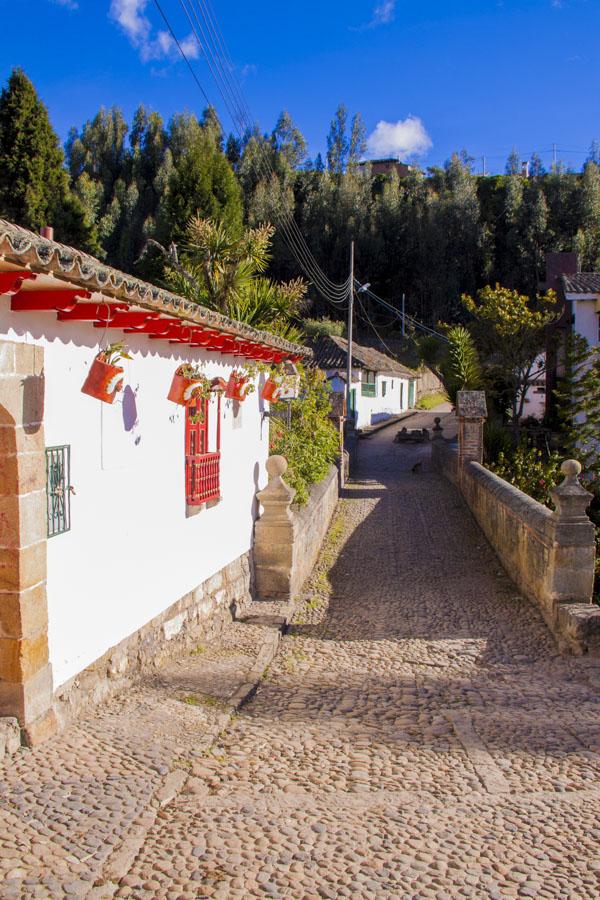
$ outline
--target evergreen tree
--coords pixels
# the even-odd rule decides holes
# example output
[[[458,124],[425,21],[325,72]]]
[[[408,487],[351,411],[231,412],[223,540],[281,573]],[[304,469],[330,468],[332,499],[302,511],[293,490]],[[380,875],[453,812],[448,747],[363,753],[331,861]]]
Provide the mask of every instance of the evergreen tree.
[[[57,239],[83,249],[94,251],[97,247],[93,224],[82,204],[70,191],[67,172],[64,167],[64,157],[58,138],[51,125],[46,107],[39,99],[33,85],[21,69],[15,69],[0,96],[0,215],[16,223],[35,230],[46,225],[53,225]]]
[[[348,161],[349,165],[356,165],[364,155],[367,149],[366,134],[366,128],[360,112],[353,116],[351,127],[349,145]]]
[[[588,473],[595,473],[596,478],[600,478],[600,351],[596,348],[592,348],[584,337],[575,332],[569,336],[566,350],[564,372],[555,392],[561,435],[561,445],[566,454],[580,461],[584,470]]]
[[[579,189],[579,227],[575,243],[584,270],[596,270],[600,263],[600,169],[594,161],[587,161]]]
[[[271,140],[276,152],[282,156],[290,168],[295,169],[301,166],[307,155],[307,147],[306,142],[301,132],[295,125],[288,111],[284,110],[280,115],[271,136]]]
[[[516,148],[513,148],[507,160],[506,167],[506,175],[521,175],[521,162],[519,154]]]
[[[328,168],[331,173],[337,175],[341,174],[345,171],[349,150],[349,141],[347,133],[347,110],[344,104],[340,104],[337,109],[331,124],[329,133],[327,137],[327,158]]]
[[[546,174],[546,170],[543,164],[541,157],[537,153],[533,153],[531,157],[529,171],[531,178],[541,178]]]

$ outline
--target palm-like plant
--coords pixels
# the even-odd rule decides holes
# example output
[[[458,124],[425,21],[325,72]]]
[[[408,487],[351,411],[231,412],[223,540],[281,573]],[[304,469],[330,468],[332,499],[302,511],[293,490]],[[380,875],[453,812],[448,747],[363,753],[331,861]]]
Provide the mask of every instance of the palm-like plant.
[[[269,225],[246,229],[241,235],[223,223],[194,216],[189,223],[180,259],[166,267],[166,277],[170,287],[187,298],[259,329],[267,330],[293,341],[301,338],[301,330],[292,322],[301,310],[306,290],[306,284],[300,279],[284,284],[275,283],[264,276],[271,257],[270,247],[274,229]]]

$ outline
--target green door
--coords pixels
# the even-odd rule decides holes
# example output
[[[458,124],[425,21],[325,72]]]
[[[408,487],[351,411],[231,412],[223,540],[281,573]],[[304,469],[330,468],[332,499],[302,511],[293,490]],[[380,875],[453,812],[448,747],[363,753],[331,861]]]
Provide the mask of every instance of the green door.
[[[414,408],[415,402],[415,391],[416,383],[413,379],[409,383],[408,404],[409,408]]]

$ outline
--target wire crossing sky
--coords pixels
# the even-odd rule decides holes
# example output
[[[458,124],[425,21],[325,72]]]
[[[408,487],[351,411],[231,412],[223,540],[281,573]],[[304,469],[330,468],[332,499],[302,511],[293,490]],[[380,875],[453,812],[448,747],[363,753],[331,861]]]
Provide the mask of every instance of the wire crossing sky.
[[[264,130],[272,130],[279,112],[286,107],[308,140],[311,155],[325,151],[325,137],[337,103],[345,102],[351,113],[361,111],[368,127],[370,155],[413,158],[423,166],[443,163],[453,151],[465,148],[475,159],[474,169],[481,172],[485,155],[487,172],[503,171],[506,158],[514,145],[523,159],[538,151],[547,167],[552,162],[553,146],[565,164],[580,169],[592,139],[600,136],[600,72],[596,62],[600,17],[598,0],[432,0],[415,4],[406,0],[308,0],[302,5],[263,0],[252,4],[205,0],[197,6],[215,14],[249,105]],[[64,139],[72,125],[79,126],[102,106],[120,105],[128,118],[141,102],[167,117],[184,109],[199,111],[204,102],[152,0],[29,0],[27,28],[23,28],[22,3],[0,0],[4,39],[0,71],[3,82],[15,64],[23,67],[49,107],[52,121]],[[185,8],[192,17],[190,0],[161,0],[179,42],[192,61],[207,92],[229,130],[234,128],[193,34]]]

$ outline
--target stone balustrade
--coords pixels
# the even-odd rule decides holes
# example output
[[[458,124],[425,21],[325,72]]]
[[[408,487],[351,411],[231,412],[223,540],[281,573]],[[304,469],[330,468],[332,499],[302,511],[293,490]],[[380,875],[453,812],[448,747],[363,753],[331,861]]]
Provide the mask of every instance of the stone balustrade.
[[[537,605],[562,648],[578,654],[600,655],[600,607],[592,603],[595,556],[594,528],[586,513],[592,496],[579,484],[580,464],[573,460],[564,461],[561,468],[564,480],[552,493],[554,512],[473,460],[473,447],[461,451],[460,440],[463,433],[459,423],[459,446],[451,446],[443,438],[438,419],[432,443],[433,466],[456,485],[509,575],[526,597]]]
[[[256,521],[253,554],[256,599],[290,601],[297,597],[316,560],[337,504],[339,493],[338,469],[333,465],[324,479],[312,487],[309,501],[304,507],[292,508],[295,491],[286,484],[283,478],[287,469],[287,462],[283,456],[272,456],[267,460],[268,485],[256,495],[263,508],[262,516]]]

